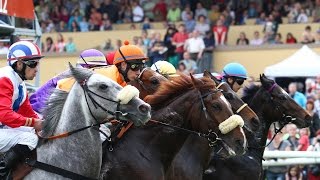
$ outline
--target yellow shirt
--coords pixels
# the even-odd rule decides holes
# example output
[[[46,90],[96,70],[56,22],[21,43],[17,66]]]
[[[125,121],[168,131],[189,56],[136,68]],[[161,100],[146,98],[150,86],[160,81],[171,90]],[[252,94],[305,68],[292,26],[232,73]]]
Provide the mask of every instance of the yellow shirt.
[[[127,85],[125,81],[123,79],[121,75],[118,70],[118,68],[114,65],[110,66],[101,68],[94,68],[90,70],[92,70],[96,73],[107,77],[113,80],[123,87]],[[64,91],[69,92],[75,82],[75,79],[71,77],[72,78],[67,78],[59,80],[57,83],[57,88]]]

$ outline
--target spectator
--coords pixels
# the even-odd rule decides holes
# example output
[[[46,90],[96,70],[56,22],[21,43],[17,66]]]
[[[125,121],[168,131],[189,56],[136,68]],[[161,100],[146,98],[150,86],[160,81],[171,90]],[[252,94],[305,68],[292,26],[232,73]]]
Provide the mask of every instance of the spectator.
[[[74,38],[70,37],[69,36],[68,41],[65,47],[67,53],[72,53],[76,52],[76,46],[74,42],[73,43],[73,39]]]
[[[150,45],[150,40],[148,36],[148,31],[144,30],[141,32],[141,36],[143,41],[144,46],[149,47]]]
[[[79,32],[80,30],[80,28],[76,20],[74,20],[71,24],[71,26],[69,30],[71,32]]]
[[[283,44],[282,40],[282,36],[281,33],[277,33],[275,37],[275,39],[273,43],[274,44]]]
[[[203,52],[205,48],[205,45],[203,39],[199,36],[199,32],[196,30],[194,30],[191,36],[191,38],[187,39],[185,45],[184,43],[184,48],[188,53],[189,51],[191,59],[193,59],[197,61],[200,61],[201,57],[202,59]]]
[[[202,15],[198,16],[198,22],[197,22],[195,27],[194,30],[198,31],[201,38],[204,38],[205,37],[205,33],[210,30],[210,26],[206,21],[206,17]]]
[[[53,40],[51,37],[47,37],[46,39],[45,46],[44,50],[45,48],[45,52],[55,52],[55,48]]]
[[[266,150],[269,151],[290,151],[290,142],[289,144],[288,140],[283,140],[282,137],[282,133],[278,133],[275,137],[274,139],[268,147],[266,147]],[[275,167],[269,167],[266,171],[266,176],[268,180],[276,180],[281,179],[283,180],[285,176],[286,168],[285,166],[277,166]]]
[[[153,10],[155,17],[155,21],[162,21],[166,20],[167,14],[167,3],[166,5],[165,0],[159,0],[155,6]]]
[[[310,26],[306,26],[305,29],[305,30],[302,34],[302,42],[300,43],[305,44],[313,43],[315,41],[314,38],[314,37],[311,31],[311,27]]]
[[[65,50],[65,44],[63,36],[60,32],[57,36],[57,41],[55,45],[55,48],[56,52],[64,52]]]
[[[102,47],[102,50],[105,51],[113,51],[114,49],[113,45],[112,47],[112,43],[111,39],[107,39],[107,40]]]
[[[178,58],[180,61],[183,57],[184,47],[185,43],[188,38],[188,34],[185,31],[185,26],[184,24],[180,24],[178,28],[178,32],[174,34],[173,38],[172,39],[172,43],[175,47],[176,48],[175,52],[177,53],[178,57]]]
[[[274,20],[273,15],[269,15],[268,19],[267,17],[267,22],[265,23],[263,31],[265,34],[266,38],[269,43],[272,43],[274,41],[278,28],[278,23],[275,21]]]
[[[142,37],[138,37],[137,42],[137,46],[142,49],[142,50],[144,53],[146,57],[148,53],[148,49],[147,46],[144,45]]]
[[[318,113],[315,107],[314,102],[312,99],[309,99],[307,102],[306,106],[306,110],[310,115],[312,118],[312,125],[310,127],[310,137],[313,138],[316,136],[316,132],[320,129],[320,121]]]
[[[315,5],[316,3],[315,8],[312,15],[313,17],[313,22],[316,22],[314,23],[320,22],[320,1],[316,0],[315,3]]]
[[[300,3],[296,2],[298,3],[295,3],[293,9],[292,7],[288,15],[288,23],[295,23],[297,22],[297,18],[299,14],[299,12],[301,8],[301,7]]]
[[[318,164],[314,164],[316,165],[313,165],[309,167],[308,176],[308,180],[318,180],[320,175],[320,165]],[[320,152],[320,130],[318,130],[315,135],[316,135],[315,139],[314,137],[311,144],[308,148],[307,151],[311,151]]]
[[[172,39],[174,35],[177,31],[175,28],[169,27],[167,30],[167,31],[164,38],[164,44],[168,50],[166,54],[166,60],[169,62],[176,68],[178,67],[178,61],[179,61],[178,57],[175,52],[175,46],[172,45]]]
[[[256,2],[250,2],[248,10],[248,16],[249,18],[253,18],[257,17],[258,11],[257,13],[257,8],[256,4],[257,6]]]
[[[220,15],[219,6],[214,4],[210,6],[212,7],[211,8],[209,12],[208,13],[208,19],[210,20],[210,24],[215,24],[217,20],[218,20]]]
[[[92,28],[93,31],[98,31],[100,30],[100,26],[102,22],[102,16],[100,12],[98,12],[96,8],[91,8],[91,10],[90,19],[93,26],[93,30]]]
[[[193,13],[188,13],[186,14],[187,20],[185,21],[184,22],[186,28],[186,32],[189,33],[193,31],[196,25],[196,21],[193,19],[192,14]]]
[[[155,42],[154,42],[152,47],[150,51],[150,55],[149,57],[151,61],[152,65],[153,64],[158,61],[160,60],[164,60],[166,56],[165,54],[168,49],[164,46],[164,42],[161,39],[161,35],[160,33],[156,33],[155,38]]]
[[[301,180],[303,179],[303,175],[301,170],[299,166],[297,165],[293,166],[292,164],[291,166],[289,166],[288,170],[285,176],[285,180]]]
[[[142,22],[144,15],[143,9],[139,6],[138,0],[133,0],[132,3],[132,10],[133,18],[133,22],[136,23]]]
[[[203,54],[203,58],[199,60],[197,65],[198,67],[198,73],[202,73],[205,71],[203,70],[208,70],[211,72],[214,70],[212,65],[213,63],[213,52],[215,44],[215,43],[214,39],[213,34],[211,31],[207,31],[206,34],[205,38],[203,39],[205,46],[205,48]]]
[[[208,16],[207,11],[203,6],[201,2],[198,2],[196,6],[195,15],[195,19],[198,19],[200,15],[207,17]]]
[[[82,19],[79,23],[79,27],[81,32],[88,32],[89,30],[89,25],[87,21],[86,17],[82,17]]]
[[[67,26],[64,21],[60,21],[57,27],[56,26],[56,31],[59,32],[68,32],[68,30]]]
[[[297,42],[296,38],[292,35],[293,34],[289,32],[288,34],[287,32],[286,40],[286,44],[296,44]]]
[[[183,61],[180,61],[178,65],[177,73],[178,72],[182,74],[189,75],[189,71],[186,70],[186,66]]]
[[[3,44],[5,43],[0,41],[0,54],[7,54],[9,49],[8,48],[8,47]]]
[[[100,31],[109,31],[113,29],[111,22],[109,19],[105,19],[107,20],[103,20],[102,23],[100,27]]]
[[[167,20],[170,22],[175,22],[180,21],[181,10],[180,9],[175,2],[172,2],[171,7],[171,9],[170,7],[167,15]]]
[[[69,31],[73,31],[71,30],[72,28],[72,24],[75,20],[76,24],[79,24],[81,21],[83,17],[81,16],[79,11],[80,10],[76,9],[72,12],[72,17],[71,15],[68,22],[68,26],[67,24]]]
[[[107,13],[109,17],[110,22],[113,23],[117,22],[119,18],[118,13],[119,9],[118,6],[114,5],[112,2],[112,0],[103,0],[99,9],[101,13]]]
[[[197,65],[195,61],[191,58],[189,53],[188,52],[184,52],[183,56],[183,60],[179,63],[183,63],[184,64],[186,68],[185,71],[189,72],[187,73],[189,74],[191,73],[192,74],[196,73],[197,67]]]
[[[142,7],[144,11],[145,17],[147,17],[151,20],[154,20],[155,16],[154,18],[154,14],[153,10],[155,6],[155,1],[150,0],[146,0],[142,5]]]
[[[298,143],[299,143],[297,149],[295,150],[300,151],[306,151],[308,149],[309,145],[309,137],[310,133],[308,128],[304,128],[299,130],[300,136]]]
[[[254,33],[254,37],[251,41],[250,39],[250,45],[262,45],[264,42],[262,38],[260,38],[260,33],[257,31],[255,31]]]
[[[290,147],[291,151],[296,151],[299,144],[299,135],[297,133],[297,128],[295,124],[288,124],[286,125],[287,133],[284,137],[284,139],[288,140],[290,144]]]
[[[306,98],[302,93],[297,91],[297,83],[293,82],[289,84],[288,89],[290,95],[301,107],[305,108],[306,106],[307,99]]]
[[[266,16],[264,12],[261,12],[259,17],[256,19],[255,24],[258,25],[265,25],[266,21]]]
[[[115,45],[114,49],[117,50],[123,45],[121,39],[117,39]]]
[[[182,21],[188,21],[189,19],[189,15],[191,15],[192,20],[193,18],[193,12],[192,12],[189,4],[188,4],[184,7],[186,8],[182,11],[181,16]]]
[[[320,29],[318,29],[315,35],[315,44],[320,44]]]
[[[308,16],[306,14],[304,9],[300,9],[300,12],[297,18],[297,23],[308,23]]]
[[[152,29],[152,26],[150,22],[149,17],[144,17],[144,20],[142,24],[142,30],[145,30]]]
[[[237,40],[236,44],[239,45],[249,45],[249,40],[246,38],[246,34],[244,32],[240,32],[239,37]]]
[[[227,35],[227,31],[228,31],[226,26],[224,26],[222,20],[218,20],[217,23],[217,25],[213,27],[213,31],[216,45],[218,46],[219,45],[225,45],[226,43]]]
[[[119,13],[118,11],[119,17],[119,21],[117,22],[124,23],[131,23],[132,21],[133,13],[132,15],[132,10],[131,6],[127,5],[123,6],[121,6],[120,9]]]
[[[60,19],[60,14],[61,14],[59,6],[55,6],[54,5],[53,10],[50,14],[50,19],[52,20],[54,24],[58,24],[60,21],[59,17]]]
[[[64,7],[62,7],[61,12],[59,16],[59,21],[64,21],[66,25],[68,22],[70,17],[69,16],[67,9]]]

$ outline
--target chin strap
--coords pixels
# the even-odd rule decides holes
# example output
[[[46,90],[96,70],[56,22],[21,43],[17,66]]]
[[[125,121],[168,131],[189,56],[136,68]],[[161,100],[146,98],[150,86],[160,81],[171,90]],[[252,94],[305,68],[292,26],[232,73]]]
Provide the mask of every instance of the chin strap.
[[[23,63],[23,67],[21,71],[17,70],[16,67],[12,69],[14,69],[14,70],[20,77],[23,81],[26,80],[27,80],[25,76],[26,64]]]
[[[130,80],[128,78],[127,74],[129,70],[129,66],[127,63],[127,66],[124,72],[121,68],[121,67],[118,68],[120,73],[121,73],[124,78],[124,79],[126,82],[130,82]]]

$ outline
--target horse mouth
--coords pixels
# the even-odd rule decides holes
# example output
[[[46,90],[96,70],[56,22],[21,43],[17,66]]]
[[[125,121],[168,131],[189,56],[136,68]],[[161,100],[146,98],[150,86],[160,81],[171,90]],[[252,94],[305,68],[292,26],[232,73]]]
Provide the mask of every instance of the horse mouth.
[[[151,113],[146,114],[148,115],[140,116],[130,113],[128,113],[127,117],[125,118],[129,121],[133,122],[135,126],[142,126],[146,124],[151,118]]]

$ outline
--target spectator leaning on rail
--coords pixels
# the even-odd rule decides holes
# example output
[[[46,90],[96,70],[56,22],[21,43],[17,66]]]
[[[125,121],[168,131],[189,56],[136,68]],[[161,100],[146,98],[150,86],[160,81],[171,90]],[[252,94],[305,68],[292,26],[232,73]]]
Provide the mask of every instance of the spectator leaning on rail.
[[[0,68],[0,152],[5,153],[3,157],[0,161],[0,180],[7,176],[7,175],[15,164],[29,154],[36,146],[38,142],[38,138],[34,131],[35,130],[40,131],[42,127],[42,121],[38,118],[37,114],[33,111],[28,98],[25,82],[25,80],[33,80],[37,73],[37,69],[39,62],[42,57],[39,47],[33,43],[26,41],[20,41],[11,45],[7,54],[8,66]]]
[[[223,81],[228,83],[233,90],[233,91],[238,92],[239,90],[242,86],[244,82],[247,78],[247,71],[244,66],[238,63],[230,63],[225,66],[224,67],[222,73]]]

